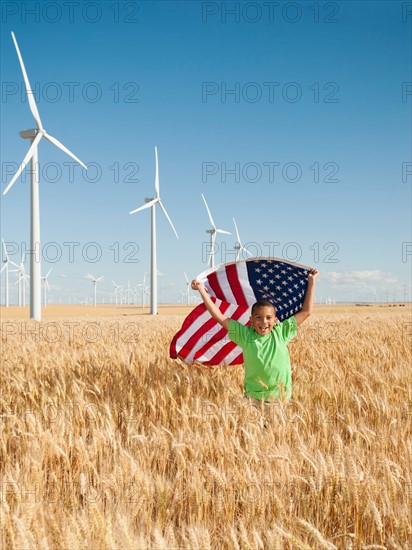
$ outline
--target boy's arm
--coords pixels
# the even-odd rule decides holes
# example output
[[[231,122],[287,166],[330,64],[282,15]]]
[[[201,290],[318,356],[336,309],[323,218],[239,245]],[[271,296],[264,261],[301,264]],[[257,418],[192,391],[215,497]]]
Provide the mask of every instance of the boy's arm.
[[[302,308],[298,313],[294,315],[297,325],[302,324],[311,314],[313,310],[314,294],[315,282],[319,274],[318,270],[315,269],[311,269],[308,275],[308,286],[304,302],[303,303]]]
[[[203,301],[207,309],[213,318],[227,330],[229,329],[229,325],[230,319],[223,315],[215,304],[211,299],[204,285],[200,282],[196,280],[192,280],[191,286],[193,290],[197,290],[200,294]]]

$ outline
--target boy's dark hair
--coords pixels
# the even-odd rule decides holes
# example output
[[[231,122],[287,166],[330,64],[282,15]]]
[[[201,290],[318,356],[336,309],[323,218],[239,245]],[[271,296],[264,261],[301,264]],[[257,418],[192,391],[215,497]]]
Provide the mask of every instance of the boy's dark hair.
[[[273,303],[267,300],[258,300],[257,302],[253,304],[251,311],[251,315],[253,315],[256,309],[260,307],[272,307],[274,311],[274,312],[276,316],[276,309]]]

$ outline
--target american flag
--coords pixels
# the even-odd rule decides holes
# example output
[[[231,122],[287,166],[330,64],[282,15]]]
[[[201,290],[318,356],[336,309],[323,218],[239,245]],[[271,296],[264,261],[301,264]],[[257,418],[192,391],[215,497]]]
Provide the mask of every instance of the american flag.
[[[259,257],[220,265],[199,275],[197,279],[204,284],[213,300],[225,316],[236,320],[245,325],[249,324],[251,306],[258,300],[267,300],[273,303],[279,320],[283,321],[298,312],[302,307],[307,288],[307,278],[310,267],[276,258]],[[180,330],[174,337],[170,346],[170,358],[179,358],[188,363],[198,362],[206,365],[235,364],[243,363],[242,349],[228,339],[226,330],[213,319],[202,302],[193,310],[185,320]]]

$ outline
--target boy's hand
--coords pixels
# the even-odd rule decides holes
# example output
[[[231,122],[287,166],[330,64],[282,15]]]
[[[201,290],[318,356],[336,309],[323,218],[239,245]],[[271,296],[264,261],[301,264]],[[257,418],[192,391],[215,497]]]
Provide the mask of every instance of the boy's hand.
[[[315,282],[315,281],[319,275],[319,271],[316,269],[314,268],[310,270],[308,274],[308,282]]]
[[[205,290],[206,292],[206,289],[202,283],[200,281],[196,280],[192,280],[191,284],[191,288],[200,292],[201,290]]]

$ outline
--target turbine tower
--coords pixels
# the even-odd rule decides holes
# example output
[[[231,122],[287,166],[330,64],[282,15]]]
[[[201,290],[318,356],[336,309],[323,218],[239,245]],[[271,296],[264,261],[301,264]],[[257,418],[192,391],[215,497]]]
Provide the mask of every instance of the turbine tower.
[[[88,280],[89,279],[93,282],[94,286],[94,307],[96,307],[96,286],[97,282],[103,279],[103,276],[96,278],[92,275],[88,273],[87,276]]]
[[[30,161],[31,161],[31,204],[30,209],[31,213],[30,248],[30,318],[36,320],[41,320],[41,292],[40,231],[39,186],[38,147],[40,141],[43,137],[51,143],[60,149],[80,164],[83,168],[87,169],[86,165],[79,159],[60,142],[55,138],[47,133],[43,126],[37,107],[26,71],[17,41],[13,32],[12,36],[21,68],[25,84],[30,109],[37,126],[33,129],[21,131],[20,136],[24,139],[30,139],[31,143],[29,149],[20,166],[5,190],[3,196],[7,193]]]
[[[151,208],[151,269],[150,300],[150,315],[157,315],[157,266],[156,233],[156,204],[158,204],[162,210],[170,224],[175,234],[177,239],[179,238],[174,226],[161,201],[160,196],[159,168],[158,165],[158,155],[157,148],[155,145],[155,188],[156,196],[153,198],[146,198],[145,200],[146,204],[136,209],[129,212],[129,214],[133,214],[147,208]]]
[[[47,305],[47,291],[51,290],[48,282],[48,278],[52,270],[52,267],[45,276],[41,277],[41,278],[43,281],[44,302],[44,306],[46,309]]]
[[[3,262],[4,264],[0,271],[1,274],[4,270],[5,272],[5,307],[9,307],[9,264],[13,265],[14,266],[19,269],[19,266],[10,260],[8,256],[7,249],[7,248],[5,244],[4,239],[2,239],[5,260],[4,258]]]
[[[240,257],[240,252],[241,250],[245,252],[251,256],[253,256],[242,244],[240,238],[236,222],[234,216],[233,219],[234,224],[236,232],[237,240],[237,241],[234,248],[235,248],[236,252],[236,261],[239,261]]]
[[[184,294],[186,295],[187,301],[187,306],[191,305],[190,304],[190,300],[192,295],[191,288],[191,283],[190,283],[186,273],[184,271],[184,274],[186,282],[186,291]]]
[[[209,259],[209,263],[210,267],[214,267],[214,260],[215,252],[214,247],[217,233],[230,235],[231,233],[221,229],[217,229],[212,217],[212,216],[205,198],[203,194],[201,195],[205,204],[212,227],[212,228],[205,231],[210,234],[210,242],[211,250]]]

